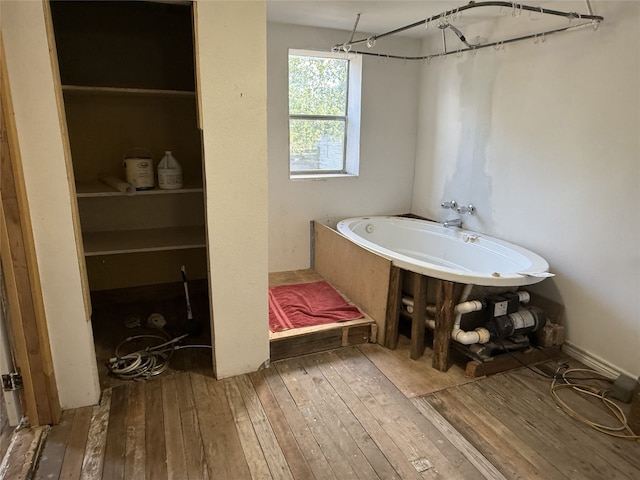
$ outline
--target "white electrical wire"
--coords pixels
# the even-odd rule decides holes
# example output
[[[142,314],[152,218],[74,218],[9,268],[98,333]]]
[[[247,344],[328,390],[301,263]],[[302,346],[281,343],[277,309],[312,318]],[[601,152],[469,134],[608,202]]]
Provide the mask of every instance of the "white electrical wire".
[[[568,378],[568,374],[579,372],[588,373],[591,375],[597,375],[607,379],[599,373],[588,369],[575,368],[566,370],[559,376],[559,368],[553,378],[550,389],[550,393],[552,398],[558,406],[564,410],[567,414],[583,423],[600,432],[614,437],[635,440],[640,440],[640,436],[632,430],[624,413],[616,403],[606,397],[607,390],[602,390],[590,385],[582,383],[574,383],[574,380]],[[598,423],[589,419],[572,408],[564,401],[560,398],[557,392],[563,389],[570,389],[582,394],[592,396],[601,400],[607,409],[607,412],[619,422],[619,426],[609,426]],[[557,383],[560,377],[564,383]],[[584,381],[577,378],[575,381]]]
[[[169,340],[165,337],[158,335],[138,335],[128,337],[117,346],[115,352],[115,356],[109,359],[107,363],[107,367],[111,374],[118,378],[128,380],[145,380],[151,377],[159,375],[164,372],[169,368],[169,363],[175,351],[180,349],[191,348],[212,348],[208,345],[175,345],[188,336],[188,333]],[[132,341],[145,338],[158,339],[163,342],[131,353],[123,354],[121,352],[123,346]]]

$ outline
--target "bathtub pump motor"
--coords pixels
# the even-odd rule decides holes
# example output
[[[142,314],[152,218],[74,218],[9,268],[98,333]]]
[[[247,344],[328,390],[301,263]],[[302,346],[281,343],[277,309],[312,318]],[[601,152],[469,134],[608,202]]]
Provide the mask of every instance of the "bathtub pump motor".
[[[487,303],[487,311],[490,317],[486,325],[487,328],[491,333],[492,338],[503,339],[519,335],[524,335],[538,330],[546,325],[546,317],[545,313],[542,309],[535,307],[521,307],[519,297],[515,294],[504,294],[489,297],[486,299]]]
[[[546,313],[540,308],[531,306],[525,307],[521,305],[521,297],[516,293],[507,293],[488,297],[483,300],[486,306],[484,310],[485,314],[485,326],[491,335],[491,339],[488,343],[472,345],[474,353],[486,359],[496,353],[525,349],[530,345],[528,334],[543,328],[546,324],[547,318]]]

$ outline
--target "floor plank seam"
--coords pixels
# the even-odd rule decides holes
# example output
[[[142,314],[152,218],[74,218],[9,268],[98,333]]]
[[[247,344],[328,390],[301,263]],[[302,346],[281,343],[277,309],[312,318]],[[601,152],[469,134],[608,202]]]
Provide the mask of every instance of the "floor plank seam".
[[[416,397],[413,402],[421,412],[443,435],[447,436],[471,463],[483,474],[486,479],[499,480],[506,480],[506,477],[470,442],[434,408],[428,403],[428,396]]]
[[[372,396],[376,397],[376,391],[379,387],[382,377],[388,383],[387,387],[392,393],[393,404],[404,411],[408,421],[403,418],[391,418],[394,422],[405,421],[403,433],[413,439],[405,447],[410,447],[411,455],[406,458],[410,461],[419,461],[426,458],[434,465],[434,470],[453,476],[458,475],[455,469],[464,467],[467,473],[460,473],[466,478],[471,478],[472,474],[477,477],[478,471],[449,443],[417,409],[405,395],[400,392],[374,364],[365,356],[359,356],[352,350],[345,350],[336,353],[345,361],[345,368],[353,370],[356,366],[360,369],[370,373],[369,377],[365,376],[359,379]],[[387,404],[382,410],[380,416],[389,428],[388,412],[392,409]],[[434,432],[442,438],[430,440]],[[379,377],[375,383],[372,378],[376,375]],[[419,426],[419,419],[424,420]],[[456,462],[459,462],[459,467],[456,467]]]

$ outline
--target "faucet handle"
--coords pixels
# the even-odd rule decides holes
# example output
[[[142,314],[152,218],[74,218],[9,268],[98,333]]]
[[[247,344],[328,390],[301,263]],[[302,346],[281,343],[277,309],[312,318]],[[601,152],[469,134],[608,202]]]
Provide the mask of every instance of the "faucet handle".
[[[457,208],[458,213],[463,214],[467,214],[471,215],[475,213],[475,207],[471,204],[467,206],[461,206]]]
[[[441,203],[441,207],[445,209],[455,209],[457,206],[457,204],[455,200],[454,200],[447,202],[443,202]]]

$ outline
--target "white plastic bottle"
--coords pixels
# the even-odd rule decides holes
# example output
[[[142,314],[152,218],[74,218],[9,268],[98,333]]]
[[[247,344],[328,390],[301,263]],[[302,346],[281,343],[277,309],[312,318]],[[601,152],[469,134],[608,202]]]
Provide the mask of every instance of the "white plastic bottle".
[[[179,189],[183,187],[182,174],[181,166],[173,156],[171,151],[165,151],[165,155],[159,163],[158,166],[158,184],[160,189]]]

